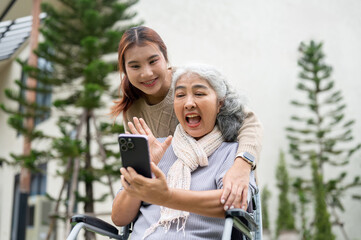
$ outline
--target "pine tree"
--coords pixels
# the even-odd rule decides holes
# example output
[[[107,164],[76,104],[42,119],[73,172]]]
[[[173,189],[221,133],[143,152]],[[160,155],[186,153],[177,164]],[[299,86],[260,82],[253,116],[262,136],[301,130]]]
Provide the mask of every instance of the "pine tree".
[[[276,172],[277,186],[279,190],[278,203],[278,213],[276,231],[276,236],[278,236],[282,230],[295,230],[295,222],[293,214],[293,207],[289,199],[290,177],[289,179],[284,152],[280,150],[279,161]]]
[[[288,137],[290,144],[290,152],[294,159],[296,168],[302,168],[309,167],[311,172],[316,171],[325,189],[324,195],[328,207],[325,211],[331,211],[332,219],[343,229],[343,234],[347,237],[346,233],[343,228],[343,224],[336,211],[343,211],[344,209],[341,199],[345,196],[347,190],[361,184],[359,176],[354,177],[353,181],[345,183],[347,172],[341,172],[334,178],[325,179],[324,174],[326,166],[333,168],[340,166],[344,166],[348,164],[352,156],[361,147],[361,143],[351,148],[353,119],[348,121],[345,119],[344,112],[346,106],[343,102],[341,91],[334,90],[335,83],[331,78],[332,68],[323,61],[325,57],[322,48],[322,43],[317,43],[312,40],[309,44],[301,43],[299,50],[302,55],[298,62],[302,70],[299,75],[300,80],[296,88],[306,94],[307,98],[301,101],[295,100],[290,103],[299,110],[298,115],[293,115],[291,119],[296,127],[288,127]],[[304,185],[302,190],[306,194],[313,188],[308,184],[320,181],[314,178],[317,176],[313,173],[311,181],[302,176]],[[314,158],[316,170],[313,170],[312,159]],[[315,192],[312,194],[324,194],[321,192]],[[315,200],[321,197],[315,196]],[[316,215],[318,215],[318,209],[316,209]],[[318,232],[317,228],[314,232]]]
[[[311,238],[311,230],[309,226],[308,225],[308,219],[306,215],[307,211],[307,204],[310,203],[309,197],[307,193],[309,189],[307,189],[305,182],[302,178],[298,177],[294,181],[292,186],[298,198],[298,202],[299,206],[298,206],[301,223],[301,235],[302,235],[301,239],[304,240],[310,240]]]
[[[270,229],[269,218],[269,214],[268,201],[271,196],[271,192],[268,189],[267,184],[263,189],[261,193],[261,197],[262,215],[262,223],[263,231],[269,231]]]
[[[311,162],[312,167],[313,181],[313,192],[315,204],[314,213],[315,211],[315,233],[313,237],[314,240],[320,240],[327,239],[331,240],[336,239],[332,233],[332,226],[330,220],[330,216],[327,210],[326,200],[325,202],[326,193],[325,189],[323,185],[323,179],[322,175],[318,172],[319,170],[315,158],[312,158],[312,164]]]
[[[138,1],[134,0],[119,1],[115,0],[60,0],[56,7],[46,2],[42,4],[42,9],[47,14],[40,32],[44,39],[36,51],[39,58],[45,59],[52,64],[51,71],[42,69],[29,67],[25,62],[20,62],[25,72],[47,87],[27,90],[50,92],[56,97],[53,103],[53,115],[57,117],[60,136],[49,136],[36,129],[29,134],[23,126],[23,118],[28,114],[12,110],[2,105],[2,109],[12,115],[9,119],[9,124],[22,134],[28,134],[34,140],[42,138],[53,139],[50,147],[44,151],[32,150],[32,154],[26,157],[13,155],[13,161],[3,160],[9,163],[16,162],[35,171],[38,164],[42,159],[55,159],[64,167],[57,172],[64,180],[58,196],[50,196],[56,203],[56,213],[62,201],[66,203],[67,213],[63,215],[55,215],[66,219],[75,211],[78,202],[84,202],[84,212],[94,213],[94,201],[102,201],[110,195],[114,196],[111,185],[112,179],[119,179],[119,157],[117,146],[117,135],[124,130],[121,125],[113,124],[107,115],[109,111],[109,106],[116,94],[117,85],[112,90],[109,75],[118,69],[117,62],[106,62],[102,60],[104,55],[116,52],[121,37],[125,30],[140,23],[130,23],[135,14],[128,9]],[[33,108],[36,116],[50,113],[50,108],[27,104],[22,97],[13,90],[4,91],[8,97],[22,104],[28,108]],[[99,198],[95,199],[92,186],[96,182],[110,186]],[[85,190],[83,196],[78,189],[78,181],[84,182]],[[27,89],[26,86],[16,81],[20,88]],[[48,240],[54,223],[52,221],[48,236]],[[101,162],[102,166],[93,163],[97,160]],[[64,190],[71,189],[65,197]]]

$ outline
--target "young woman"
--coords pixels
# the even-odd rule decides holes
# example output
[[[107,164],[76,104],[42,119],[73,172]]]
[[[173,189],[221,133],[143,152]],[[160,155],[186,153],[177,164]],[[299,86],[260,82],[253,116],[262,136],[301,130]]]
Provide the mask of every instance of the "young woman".
[[[121,85],[121,97],[119,101],[116,101],[112,109],[113,116],[116,117],[123,112],[123,123],[132,122],[134,117],[143,118],[153,133],[155,137],[165,137],[174,134],[178,121],[174,112],[172,95],[173,91],[171,86],[173,69],[168,66],[168,58],[167,49],[163,41],[157,33],[153,30],[143,26],[130,29],[124,33],[119,45],[118,54],[119,66],[122,78]],[[249,177],[251,169],[255,167],[258,160],[261,148],[262,128],[260,123],[252,111],[242,110],[245,114],[245,118],[237,138],[239,143],[236,157],[233,165],[226,174],[223,180],[223,192],[220,200],[226,210],[240,202],[243,209],[245,209],[248,189]]]
[[[171,137],[160,139],[155,139],[152,133],[143,120],[134,118],[134,123],[129,123],[131,133],[148,135],[149,141],[154,178],[146,178],[138,174],[131,168],[121,169],[121,181],[123,188],[114,199],[112,211],[112,219],[115,224],[122,226],[127,224],[137,216],[131,237],[133,239],[191,239],[221,239],[225,220],[223,206],[219,200],[222,193],[222,179],[226,172],[233,164],[238,146],[237,135],[244,117],[241,110],[243,107],[238,97],[234,94],[221,74],[215,68],[205,65],[190,65],[186,67],[177,69],[174,75],[174,110],[179,122],[176,128],[172,142]],[[256,186],[254,175],[252,170],[249,180],[250,197],[255,192]],[[142,205],[141,201],[152,203],[151,205]],[[227,124],[224,124],[224,116],[229,116],[226,120]],[[241,239],[239,234],[232,239]],[[234,207],[240,207],[239,203]]]

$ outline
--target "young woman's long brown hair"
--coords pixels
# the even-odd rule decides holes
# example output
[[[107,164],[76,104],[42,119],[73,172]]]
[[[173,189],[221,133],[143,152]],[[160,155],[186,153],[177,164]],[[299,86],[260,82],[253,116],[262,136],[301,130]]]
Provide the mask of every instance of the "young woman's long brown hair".
[[[138,89],[131,84],[128,78],[126,71],[124,57],[126,50],[134,46],[143,46],[149,44],[156,44],[159,48],[168,64],[168,59],[167,50],[166,46],[160,36],[153,29],[143,26],[138,27],[134,27],[126,31],[123,35],[120,41],[118,51],[118,60],[119,68],[121,76],[123,75],[119,91],[119,95],[122,99],[114,101],[115,105],[111,109],[111,115],[115,118],[122,112],[128,110],[134,102],[141,97],[143,93]]]

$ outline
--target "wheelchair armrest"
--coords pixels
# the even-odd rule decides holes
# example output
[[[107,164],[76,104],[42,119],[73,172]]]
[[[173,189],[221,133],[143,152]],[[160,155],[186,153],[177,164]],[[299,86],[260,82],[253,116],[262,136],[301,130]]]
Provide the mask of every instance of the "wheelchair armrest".
[[[255,221],[253,216],[249,213],[245,211],[242,209],[231,209],[227,211],[226,212],[226,218],[238,219],[241,222],[252,232],[256,231],[258,229],[258,225]]]
[[[116,235],[118,235],[118,229],[113,226],[110,224],[98,218],[92,216],[81,214],[77,214],[79,215],[74,215],[70,220],[71,224],[74,225],[81,222],[85,223],[104,230]]]

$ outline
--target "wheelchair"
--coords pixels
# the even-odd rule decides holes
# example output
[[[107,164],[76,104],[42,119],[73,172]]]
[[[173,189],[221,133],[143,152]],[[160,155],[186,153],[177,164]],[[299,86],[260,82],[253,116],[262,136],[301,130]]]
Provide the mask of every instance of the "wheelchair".
[[[262,219],[261,215],[260,192],[258,191],[253,197],[254,209],[253,213],[249,213],[241,209],[231,209],[226,211],[225,218],[226,218],[224,227],[223,231],[222,240],[230,240],[232,234],[233,228],[241,232],[244,240],[262,240]],[[81,214],[73,216],[70,221],[73,227],[70,233],[67,238],[67,240],[76,240],[79,233],[81,229],[94,232],[101,235],[106,236],[112,239],[127,240],[131,234],[132,228],[132,223],[124,227],[121,233],[119,233],[118,229],[112,225],[102,220],[95,217]]]

